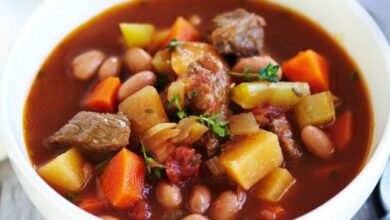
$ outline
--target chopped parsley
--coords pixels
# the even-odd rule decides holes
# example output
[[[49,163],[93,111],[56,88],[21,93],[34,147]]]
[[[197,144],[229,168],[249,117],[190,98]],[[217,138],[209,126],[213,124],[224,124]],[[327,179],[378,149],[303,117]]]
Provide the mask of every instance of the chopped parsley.
[[[277,72],[279,71],[280,67],[279,65],[274,65],[270,63],[264,68],[259,70],[258,73],[251,73],[247,72],[253,67],[249,66],[245,67],[243,73],[229,72],[230,75],[239,77],[243,77],[247,80],[258,79],[256,80],[260,81],[279,82]]]
[[[182,42],[179,41],[175,39],[171,39],[170,43],[168,44],[166,48],[170,51],[172,51],[178,48],[182,45]]]
[[[158,162],[147,152],[145,147],[143,143],[141,141],[141,148],[145,163],[145,166],[149,175],[155,174],[154,175],[159,178],[161,177],[161,171],[165,169],[166,167],[162,164]]]
[[[207,116],[203,114],[198,116],[194,115],[188,116],[188,114],[181,108],[180,99],[177,95],[174,98],[168,101],[168,107],[171,108],[172,106],[176,106],[177,110],[178,108],[177,116],[181,119],[188,117],[192,118],[197,120],[208,127],[210,131],[214,133],[220,137],[225,137],[229,135],[230,134],[229,130],[227,126],[228,125],[228,121],[215,121],[222,116],[221,115],[220,113],[216,113],[207,118]]]
[[[203,115],[197,116],[191,115],[190,118],[193,118],[197,120],[208,127],[211,131],[220,137],[225,137],[229,135],[230,134],[229,130],[227,126],[229,122],[227,121],[221,121],[217,122],[216,120],[221,117],[221,114],[220,113],[216,113],[208,117],[206,116],[202,114]]]
[[[187,118],[187,113],[183,110],[181,106],[181,102],[179,96],[176,96],[170,100],[168,100],[168,106],[170,109],[173,105],[174,106],[178,109],[177,116],[181,119],[185,118],[186,116]]]
[[[258,74],[259,74],[259,80],[265,80],[271,82],[279,82],[277,73],[281,66],[277,65],[268,64],[265,68],[261,69]]]

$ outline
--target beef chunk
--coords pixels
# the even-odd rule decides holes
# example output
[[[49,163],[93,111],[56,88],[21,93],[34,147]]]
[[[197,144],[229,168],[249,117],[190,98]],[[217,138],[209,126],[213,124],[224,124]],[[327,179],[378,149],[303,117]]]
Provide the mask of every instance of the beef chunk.
[[[290,109],[287,107],[278,106],[266,105],[261,105],[252,109],[251,111],[254,115],[256,119],[256,120],[260,127],[266,127],[270,124],[272,119],[283,115]]]
[[[292,131],[292,126],[287,117],[286,118],[286,114],[290,109],[287,107],[267,105],[263,105],[256,107],[251,110],[255,116],[257,123],[262,127],[270,130],[275,133],[278,137],[282,148],[285,153],[291,158],[299,158],[302,154],[301,149],[294,139],[294,135]]]
[[[202,114],[211,115],[215,113],[221,113],[219,120],[225,120],[227,119],[229,99],[228,95],[229,91],[230,79],[221,61],[211,56],[206,56],[189,65],[187,73],[183,74],[178,78],[183,81],[185,85],[186,95],[190,102],[191,107],[198,113]]]
[[[272,118],[269,125],[269,129],[277,135],[279,139],[282,148],[285,153],[291,158],[299,158],[302,154],[300,148],[294,140],[294,136],[292,131],[292,127],[286,116],[287,115],[282,115],[275,118]]]
[[[75,147],[87,157],[95,161],[101,160],[113,154],[118,151],[129,143],[130,131],[130,124],[128,120],[124,115],[120,113],[116,115],[114,114],[106,114],[82,111],[75,115],[71,120],[52,136],[49,138],[49,142],[56,145],[65,146],[70,146]]]
[[[203,114],[210,116],[216,113],[221,114],[217,121],[223,121],[227,120],[229,112],[228,106],[229,104],[229,88],[231,81],[221,61],[214,57],[206,56],[189,65],[187,73],[181,75],[178,79],[183,81],[185,85],[186,95],[192,110],[197,114]],[[213,134],[209,133],[203,137],[200,143],[204,145],[206,148],[208,156],[212,156],[217,152],[219,145],[219,139]]]
[[[220,143],[218,138],[215,134],[208,132],[201,137],[196,144],[198,146],[205,147],[206,149],[207,156],[210,158],[217,154],[220,147]]]
[[[238,56],[248,56],[259,55],[263,46],[264,40],[264,30],[263,28],[266,24],[265,20],[261,17],[253,13],[250,13],[243,9],[236,9],[236,10],[217,15],[212,21],[213,25],[213,30],[210,37],[212,43],[216,51],[222,54],[226,55],[230,54]]]

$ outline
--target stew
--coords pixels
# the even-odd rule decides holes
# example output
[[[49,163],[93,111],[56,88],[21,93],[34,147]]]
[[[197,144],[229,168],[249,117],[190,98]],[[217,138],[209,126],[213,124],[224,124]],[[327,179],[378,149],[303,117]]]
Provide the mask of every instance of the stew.
[[[59,193],[80,208],[104,219],[291,219],[307,213],[325,202],[342,190],[356,176],[365,160],[372,136],[372,113],[364,81],[355,65],[335,40],[319,27],[297,13],[263,1],[229,0],[157,0],[153,1],[134,1],[111,8],[79,27],[58,45],[41,68],[31,89],[25,107],[24,125],[26,142],[32,163],[41,177]]]

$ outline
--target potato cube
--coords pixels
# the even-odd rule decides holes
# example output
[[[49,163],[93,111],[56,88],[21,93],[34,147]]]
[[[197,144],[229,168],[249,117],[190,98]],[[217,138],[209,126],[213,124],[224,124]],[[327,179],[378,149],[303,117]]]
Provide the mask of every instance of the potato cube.
[[[296,181],[294,177],[290,173],[287,169],[281,168],[276,168],[269,174],[260,181],[254,188],[254,193],[256,197],[260,199],[268,202],[275,203],[279,201]]]
[[[125,40],[126,44],[129,48],[132,47],[146,47],[150,45],[155,31],[155,27],[151,24],[131,23],[121,23],[120,26],[121,31]]]
[[[295,113],[298,123],[301,128],[307,125],[321,125],[332,122],[335,118],[335,109],[331,92],[327,91],[304,97],[295,107]]]
[[[136,135],[145,132],[152,127],[160,123],[169,121],[168,120],[159,95],[156,89],[151,86],[147,86],[130,96],[120,103],[119,107],[119,111],[125,114],[131,123],[132,130],[134,130]]]
[[[242,135],[246,134],[255,133],[259,131],[259,126],[256,121],[256,119],[253,113],[249,112],[250,113],[244,113],[236,115],[231,116],[229,119],[229,125],[230,131],[232,135]]]
[[[37,173],[46,181],[50,184],[57,188],[66,192],[76,192],[80,190],[84,185],[86,180],[83,174],[83,167],[86,162],[82,155],[74,148],[72,148],[60,155],[55,158],[39,168],[38,167]]]
[[[240,185],[246,190],[248,190],[255,184],[265,176],[277,167],[280,166],[283,160],[282,150],[279,144],[278,137],[273,133],[261,129],[259,132],[245,136],[238,136],[229,143],[227,145],[226,149],[220,157],[220,160],[230,178]]]
[[[232,94],[232,100],[239,104],[242,108],[246,109],[250,109],[262,104],[267,104],[281,106],[293,106],[301,100],[301,98],[310,94],[310,89],[308,83],[294,82],[295,83],[287,82],[270,83],[266,82],[252,82],[248,83],[242,83],[235,87],[231,90]]]

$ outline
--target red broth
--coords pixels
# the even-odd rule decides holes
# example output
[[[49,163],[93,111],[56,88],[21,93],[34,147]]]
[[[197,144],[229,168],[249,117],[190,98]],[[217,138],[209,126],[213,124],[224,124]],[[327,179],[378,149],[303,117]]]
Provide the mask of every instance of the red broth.
[[[296,13],[262,1],[230,0],[157,0],[128,3],[117,6],[106,11],[89,21],[75,30],[58,45],[43,65],[31,89],[25,107],[24,124],[25,138],[32,164],[37,168],[60,153],[50,148],[46,139],[61,127],[78,112],[82,110],[80,103],[83,97],[91,86],[93,82],[80,82],[71,77],[70,70],[70,63],[72,58],[79,53],[90,48],[98,48],[108,54],[121,54],[124,48],[119,39],[121,35],[118,26],[119,22],[144,22],[151,23],[158,27],[169,27],[178,16],[188,17],[193,14],[199,14],[203,20],[199,30],[206,31],[209,22],[216,14],[241,7],[264,17],[267,22],[265,44],[267,52],[279,61],[287,60],[300,51],[308,49],[313,49],[321,54],[330,62],[331,91],[342,100],[342,105],[336,109],[338,114],[351,109],[355,117],[353,138],[344,151],[337,152],[334,158],[329,161],[322,160],[306,152],[300,159],[286,161],[285,166],[298,181],[281,201],[281,205],[285,211],[278,219],[290,219],[304,214],[321,205],[342,190],[359,172],[366,158],[371,141],[373,122],[369,98],[363,80],[352,76],[353,72],[358,70],[356,66],[347,55],[328,34],[315,24]],[[225,179],[213,181],[200,174],[200,177],[191,181],[183,190],[186,196],[191,186],[197,183],[202,183],[210,188],[214,198],[226,189],[233,189],[234,185]],[[264,204],[249,196],[249,198],[237,219],[255,219],[257,209]],[[101,215],[106,214],[122,218],[129,219],[127,211],[120,211],[107,207],[92,214]],[[159,219],[166,212],[151,195],[149,201],[152,208],[152,219]],[[96,186],[95,181],[91,181],[87,187],[80,193],[81,199],[96,194]],[[154,186],[157,181],[153,180],[149,184]]]

